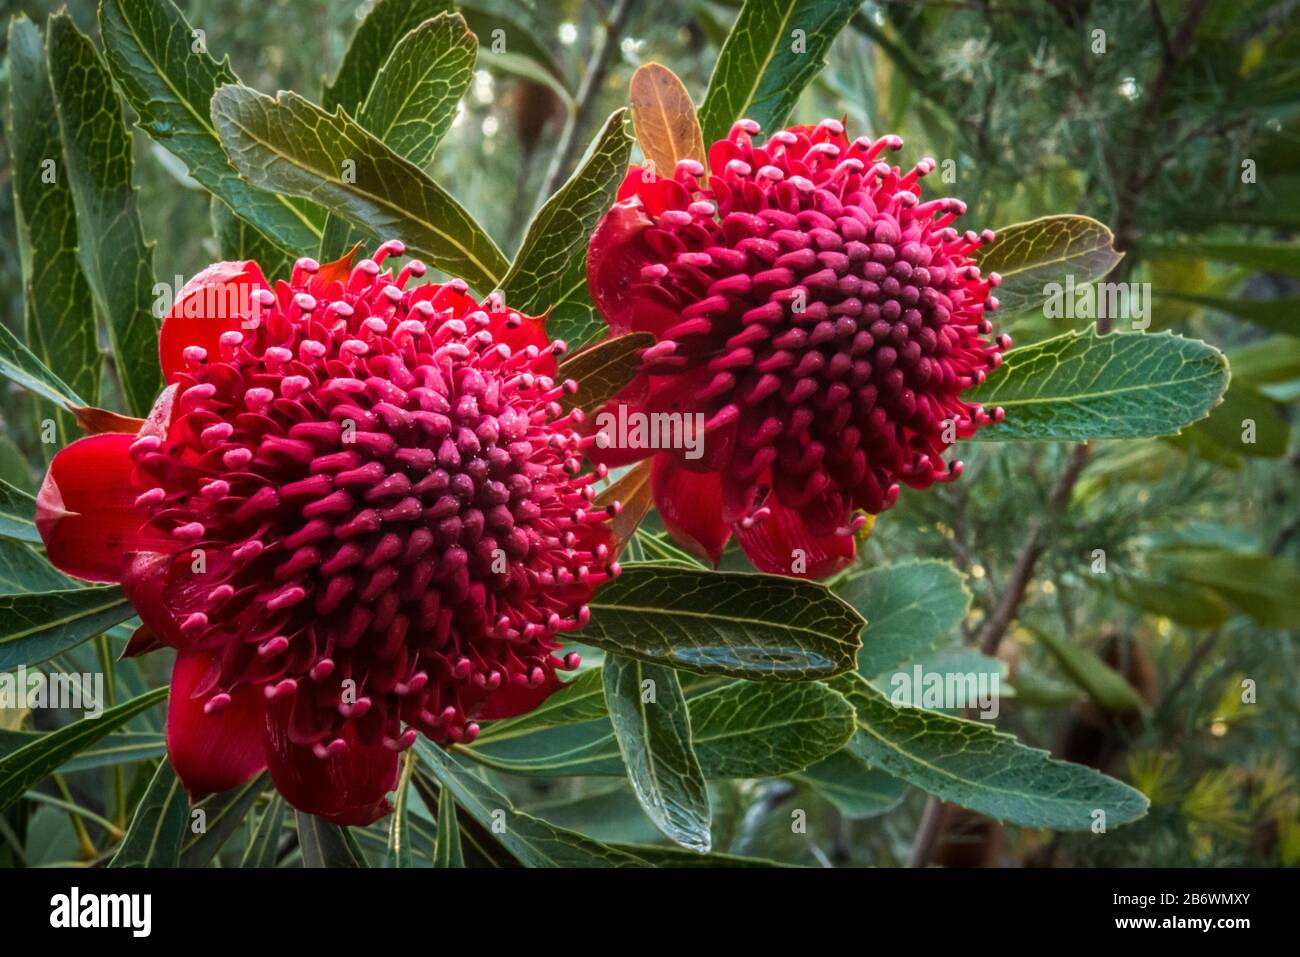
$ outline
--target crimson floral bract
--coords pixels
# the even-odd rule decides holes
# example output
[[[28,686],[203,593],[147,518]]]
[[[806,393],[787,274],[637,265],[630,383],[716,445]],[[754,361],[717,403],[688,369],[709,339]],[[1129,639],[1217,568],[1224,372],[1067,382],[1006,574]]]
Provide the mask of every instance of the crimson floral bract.
[[[926,158],[907,173],[879,159],[884,150],[903,146],[898,136],[850,140],[837,120],[779,131],[757,146],[758,124],[743,119],[708,150],[708,167],[683,159],[668,178],[634,166],[590,241],[588,279],[594,301],[613,333],[651,332],[658,342],[643,354],[638,375],[613,401],[636,412],[701,414],[706,418],[703,457],[692,461],[679,450],[658,453],[653,464],[653,496],[667,528],[684,546],[716,563],[733,531],[755,565],[765,571],[823,578],[850,563],[865,516],[891,507],[902,483],[918,489],[957,477],[962,468],[941,458],[952,442],[1002,418],[959,397],[999,364],[1009,339],[989,340],[997,274],[982,277],[970,255],[993,234],[960,233],[951,225],[966,208],[957,198],[921,202],[919,180],[936,165]],[[645,456],[644,450],[616,447],[592,452],[612,466]],[[791,564],[797,548],[806,562]]]
[[[167,387],[137,434],[104,433],[79,440],[55,456],[39,495],[37,522],[52,562],[68,573],[93,581],[120,582],[144,622],[127,653],[162,645],[177,648],[167,726],[168,757],[193,797],[233,787],[267,766],[278,790],[296,807],[340,824],[363,825],[388,812],[399,755],[421,732],[436,741],[470,742],[482,721],[528,711],[560,685],[556,672],[576,668],[578,655],[561,656],[559,638],[588,619],[586,602],[600,583],[617,573],[606,511],[591,507],[593,483],[605,469],[583,473],[575,420],[557,401],[574,383],[555,383],[557,345],[548,344],[540,320],[471,299],[460,281],[407,285],[426,271],[411,261],[395,276],[379,264],[404,248],[391,241],[357,265],[299,260],[289,280],[269,284],[255,261],[215,263],[189,283],[163,323],[159,351]]]

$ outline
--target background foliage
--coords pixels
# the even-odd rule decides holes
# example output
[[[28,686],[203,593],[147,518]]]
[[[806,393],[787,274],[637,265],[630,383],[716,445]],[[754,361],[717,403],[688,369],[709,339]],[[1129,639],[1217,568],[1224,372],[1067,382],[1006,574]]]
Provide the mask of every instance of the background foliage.
[[[1294,864],[1300,861],[1300,698],[1296,638],[1300,546],[1294,425],[1300,382],[1296,311],[1300,298],[1300,18],[1292,0],[1112,2],[772,2],[817,22],[806,58],[747,92],[709,82],[721,50],[743,63],[764,63],[762,4],[597,2],[462,5],[480,46],[472,73],[452,58],[446,96],[464,95],[440,142],[375,131],[389,105],[363,103],[356,76],[372,77],[393,41],[365,32],[370,3],[187,0],[180,9],[205,34],[213,71],[267,94],[291,89],[331,110],[338,103],[397,154],[426,169],[443,192],[425,197],[437,223],[461,208],[483,228],[473,255],[517,307],[559,300],[550,332],[581,343],[598,328],[568,276],[504,270],[523,247],[530,262],[572,262],[573,249],[530,248],[525,227],[595,142],[590,160],[621,168],[628,81],[642,62],[669,65],[701,108],[706,141],[725,133],[733,105],[763,119],[845,117],[852,135],[902,134],[907,160],[932,155],[956,177],[925,182],[970,204],[963,226],[980,229],[1073,212],[1108,224],[1124,257],[1110,277],[1152,284],[1152,328],[1204,339],[1229,355],[1233,377],[1222,405],[1179,435],[1126,441],[968,444],[961,481],[910,495],[877,521],[860,564],[835,589],[873,622],[857,671],[868,678],[917,659],[938,667],[997,670],[1012,689],[996,727],[1075,764],[1100,768],[1146,795],[1149,811],[1114,791],[1134,822],[1103,835],[1055,830],[1061,807],[1015,806],[979,766],[953,787],[917,772],[932,756],[905,748],[926,713],[896,711],[853,674],[822,683],[730,683],[675,671],[644,647],[620,647],[543,710],[487,729],[475,763],[422,744],[393,820],[346,834],[287,811],[263,778],[209,801],[206,835],[185,832],[184,794],[163,759],[157,703],[168,668],[155,658],[108,665],[112,698],[124,710],[92,741],[63,715],[0,713],[0,758],[60,726],[41,767],[0,776],[0,863],[250,863],[691,863],[701,842],[700,808],[711,808],[711,848],[723,854],[795,864]],[[203,172],[166,149],[169,118],[157,115],[120,137],[80,77],[106,67],[89,48],[106,46],[93,3],[71,1],[51,85],[62,121],[15,69],[12,47],[0,59],[12,103],[42,122],[16,128],[6,113],[0,172],[0,288],[6,325],[61,379],[40,396],[13,387],[0,396],[4,592],[45,596],[19,610],[39,621],[88,620],[104,637],[72,648],[56,629],[43,658],[63,671],[97,671],[129,637],[131,609],[114,589],[77,590],[35,554],[19,491],[33,492],[56,444],[40,441],[49,398],[139,413],[156,391],[146,371],[121,378],[151,285],[242,251],[267,263],[286,258],[209,196],[209,189],[246,189],[225,166]],[[25,313],[22,220],[9,189],[62,139],[70,170],[102,143],[118,153],[92,190],[75,186],[40,209],[46,239],[30,247],[42,314]],[[269,232],[312,224],[340,250],[351,244],[340,198],[322,193],[278,201],[265,212]],[[1088,323],[1047,318],[1006,298],[999,324],[1022,348]],[[650,729],[603,700],[654,673],[667,706]],[[654,811],[632,786],[654,761],[686,782]],[[1047,790],[1059,768],[1023,749],[1007,758],[1018,779]],[[541,214],[589,228],[604,205],[573,194]],[[636,558],[681,561],[650,517],[633,547]],[[172,824],[173,843],[140,841],[132,818]],[[75,220],[102,223],[97,248],[74,250]],[[144,247],[152,243],[152,277],[112,261]],[[1066,782],[1085,810],[1106,779],[1095,776]],[[1069,431],[1057,438],[1125,438],[1177,430]],[[506,841],[490,831],[504,793],[514,806]],[[397,37],[444,5],[412,3]],[[105,318],[98,340],[76,310],[92,300]],[[1149,407],[1103,409],[1098,420],[1124,424]],[[8,5],[45,31],[43,2]],[[984,727],[973,749],[1012,747]],[[797,729],[763,724],[769,714],[800,716]],[[77,434],[70,414],[58,412],[60,437]],[[619,634],[646,636],[652,624],[630,621]],[[1242,442],[1242,420],[1256,423],[1255,442]],[[505,30],[505,52],[490,48],[496,27]],[[695,747],[672,748],[686,726]]]

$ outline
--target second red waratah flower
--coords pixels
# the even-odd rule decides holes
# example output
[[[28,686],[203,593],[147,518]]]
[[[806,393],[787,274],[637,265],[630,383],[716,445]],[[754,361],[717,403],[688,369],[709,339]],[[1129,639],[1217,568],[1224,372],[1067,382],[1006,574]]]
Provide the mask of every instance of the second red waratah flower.
[[[999,364],[1009,339],[989,340],[997,274],[982,277],[971,255],[994,235],[959,232],[951,225],[966,207],[957,199],[922,201],[919,180],[936,165],[927,158],[906,173],[880,158],[903,144],[897,136],[850,140],[837,120],[783,130],[756,145],[757,124],[744,119],[708,150],[708,169],[685,159],[666,177],[634,166],[591,240],[587,269],[594,302],[613,333],[650,332],[658,341],[643,353],[638,374],[606,411],[626,406],[624,414],[700,416],[705,428],[702,449],[659,451],[652,466],[655,503],[668,529],[684,546],[716,563],[733,531],[755,566],[765,571],[821,578],[845,566],[855,554],[855,533],[867,519],[893,505],[902,483],[918,489],[957,477],[961,467],[942,460],[949,445],[1002,417],[959,398]],[[600,447],[592,453],[612,466],[648,455],[644,447]]]
[[[460,281],[405,287],[426,270],[412,261],[395,277],[379,264],[403,246],[391,241],[356,266],[299,260],[289,280],[269,284],[254,261],[217,263],[188,283],[162,325],[159,353],[167,387],[136,434],[105,433],[78,440],[55,456],[38,498],[37,524],[53,564],[83,579],[120,582],[144,624],[127,653],[162,645],[177,648],[166,731],[170,761],[193,797],[236,786],[267,766],[278,790],[296,807],[341,824],[367,824],[390,810],[384,794],[396,784],[398,756],[421,732],[436,741],[472,741],[480,721],[528,711],[560,685],[556,673],[579,663],[558,644],[563,633],[584,625],[594,588],[617,572],[606,511],[592,508],[593,484],[604,468],[581,475],[580,440],[559,401],[573,383],[556,384],[556,352],[537,319],[471,299]]]

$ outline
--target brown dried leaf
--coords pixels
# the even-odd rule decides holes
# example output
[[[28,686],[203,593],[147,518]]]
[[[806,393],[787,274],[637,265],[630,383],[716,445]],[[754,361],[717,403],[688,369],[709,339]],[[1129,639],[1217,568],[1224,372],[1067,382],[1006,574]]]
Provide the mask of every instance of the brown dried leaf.
[[[703,164],[706,160],[703,137],[694,104],[680,79],[668,68],[656,63],[649,63],[640,67],[633,76],[630,87],[632,117],[637,139],[646,157],[662,175],[670,176],[680,160],[693,159]]]

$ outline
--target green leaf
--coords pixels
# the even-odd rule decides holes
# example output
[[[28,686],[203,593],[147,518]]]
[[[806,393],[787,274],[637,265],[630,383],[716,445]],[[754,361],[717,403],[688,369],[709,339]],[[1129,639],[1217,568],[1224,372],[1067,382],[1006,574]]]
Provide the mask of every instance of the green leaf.
[[[0,324],[0,374],[26,389],[65,408],[71,405],[82,406],[87,405],[73,389],[61,380],[11,332],[4,326]]]
[[[1252,457],[1279,458],[1287,454],[1291,432],[1291,425],[1281,406],[1256,389],[1234,379],[1220,405],[1215,408],[1209,417],[1193,426],[1193,430],[1218,447],[1232,454]],[[1251,442],[1245,442],[1247,423],[1253,423]],[[1296,347],[1300,351],[1300,340]]]
[[[270,802],[260,819],[241,861],[240,867],[271,868],[275,866],[286,807],[286,803],[278,793],[273,793]]]
[[[654,867],[677,868],[685,867],[704,868],[774,868],[793,866],[767,859],[715,853],[702,854],[677,847],[651,845],[626,842],[610,842],[610,847],[636,856],[646,863]]]
[[[421,739],[413,746],[444,790],[450,791],[456,803],[513,855],[527,866],[550,867],[576,866],[581,867],[637,866],[645,863],[631,854],[610,848],[575,832],[560,828],[513,808],[505,796],[477,777],[444,750]]]
[[[490,47],[482,53],[504,69],[527,76],[544,74],[546,79],[539,78],[539,82],[547,82],[565,102],[572,103],[572,96],[566,86],[566,73],[551,53],[543,39],[551,22],[538,16],[534,3],[515,0],[461,0],[458,6],[477,37],[491,39],[495,48],[498,37],[504,40],[505,49],[495,54]],[[530,62],[535,66],[530,71],[525,64]]]
[[[676,546],[666,534],[651,535],[643,529],[638,529],[635,539],[640,546],[647,561],[676,563],[691,568],[701,568],[705,567],[698,559]]]
[[[137,806],[127,833],[110,863],[110,868],[174,868],[179,865],[182,845],[186,832],[189,802],[183,785],[168,761],[164,759],[160,764],[142,799]]]
[[[1124,256],[1113,248],[1113,233],[1103,224],[1082,215],[1056,215],[997,229],[995,242],[976,250],[974,257],[985,277],[996,271],[1002,279],[994,294],[1000,303],[996,315],[1015,314],[1039,307],[1049,296],[1048,285],[1065,286],[1068,277],[1078,286],[1100,279],[1109,273]]]
[[[258,263],[269,280],[289,277],[295,258],[270,241],[258,230],[236,214],[222,201],[213,197],[210,209],[213,230],[222,259],[226,261],[252,260]]]
[[[46,559],[35,550],[20,542],[7,539],[0,539],[0,594],[12,594],[53,591],[78,587],[84,587],[83,583],[71,579],[52,567]]]
[[[1212,588],[1238,610],[1265,627],[1292,629],[1300,618],[1300,564],[1289,558],[1259,554],[1234,552],[1215,548],[1182,548],[1176,551],[1162,552],[1155,560],[1165,573]]]
[[[302,866],[306,868],[366,868],[367,864],[344,828],[330,823],[308,813],[296,811],[298,837],[302,855]]]
[[[108,69],[91,41],[79,32],[65,13],[50,17],[46,41],[54,99],[66,156],[66,173],[76,208],[80,262],[100,312],[107,320],[108,336],[129,410],[136,415],[146,414],[163,386],[157,352],[158,323],[152,313],[154,290],[152,248],[145,243],[138,212],[138,196],[132,184],[131,140]]]
[[[919,560],[885,565],[845,578],[835,586],[835,591],[867,620],[868,626],[858,658],[858,673],[871,678],[937,647],[952,638],[970,608],[971,596],[960,573],[951,563],[934,560]]]
[[[1174,433],[1207,416],[1223,395],[1228,383],[1228,364],[1220,351],[1205,343],[1168,334],[1114,333],[1103,336],[1088,331],[1072,332],[1007,353],[1004,363],[982,384],[964,394],[964,400],[990,408],[1001,406],[1007,414],[1003,423],[978,431],[977,438],[987,441],[1031,440],[1060,441],[1139,438]]]
[[[1030,628],[1031,632],[1039,643],[1045,647],[1066,675],[1095,702],[1106,710],[1121,713],[1143,712],[1147,710],[1146,703],[1138,692],[1124,677],[1092,651],[1044,630]]]
[[[649,818],[667,837],[692,850],[705,854],[711,848],[710,825],[711,811],[706,781],[691,743],[691,726],[685,698],[674,669],[607,654],[603,668],[604,688],[615,738],[635,794]]]
[[[189,174],[243,220],[285,250],[298,254],[317,248],[324,218],[323,211],[270,192],[256,189],[240,178],[229,164],[210,116],[210,100],[220,86],[240,82],[225,58],[219,62],[203,48],[196,49],[194,31],[172,0],[103,0],[98,14],[107,61],[119,86],[139,118],[138,126],[184,163]]]
[[[39,373],[49,369],[59,386],[60,398],[98,394],[102,357],[99,351],[92,293],[79,264],[76,212],[67,177],[60,174],[66,166],[41,34],[25,17],[14,17],[9,26],[9,82],[8,133],[15,221],[23,280],[26,337],[40,363]],[[57,423],[65,441],[70,441],[73,421],[57,398]],[[0,339],[0,362],[4,362],[5,347]]]
[[[1148,579],[1125,576],[1114,580],[1112,586],[1117,597],[1134,606],[1194,628],[1211,628],[1220,626],[1227,620],[1229,612],[1225,602],[1211,589],[1191,582]],[[1097,581],[1092,575],[1084,579],[1092,584]]]
[[[1227,353],[1233,377],[1233,389],[1243,384],[1254,386],[1266,385],[1300,378],[1300,341],[1290,337],[1272,336],[1265,339],[1232,349]],[[1293,302],[1293,317],[1300,316],[1300,298]],[[1292,321],[1296,332],[1300,335],[1300,321]]]
[[[578,407],[592,415],[634,378],[640,366],[640,354],[656,341],[651,333],[630,333],[594,343],[585,347],[559,364],[557,380],[573,379],[580,387],[575,395],[562,397],[561,403],[567,408]]]
[[[159,757],[165,753],[166,748],[164,735],[153,732],[121,732],[110,735],[95,745],[77,754],[57,769],[65,773],[120,765]],[[45,736],[46,732],[32,731],[16,731],[0,729],[0,758]]]
[[[1300,244],[1289,242],[1266,242],[1251,240],[1247,242],[1202,242],[1171,244],[1143,244],[1144,253],[1184,258],[1207,259],[1260,271],[1300,277]]]
[[[135,613],[119,586],[108,586],[0,596],[0,670],[41,662],[102,633],[112,626],[132,617]]]
[[[1187,293],[1159,292],[1161,298],[1201,305],[1251,323],[1267,330],[1292,336],[1300,336],[1300,296],[1281,297],[1274,299],[1255,299],[1227,298]]]
[[[706,144],[725,137],[734,121],[745,117],[756,121],[770,134],[782,127],[807,83],[825,66],[827,50],[839,32],[861,5],[857,0],[746,0],[720,52],[699,115]]]
[[[15,540],[38,544],[42,541],[35,524],[35,498],[4,480],[0,480],[0,536]]]
[[[211,861],[233,834],[270,784],[269,773],[263,772],[238,787],[212,795],[195,806],[194,811],[203,810],[205,831],[188,835],[181,849],[180,865],[189,868],[204,867]]]
[[[408,752],[402,759],[402,770],[396,792],[396,801],[389,822],[389,830],[387,844],[385,850],[385,864],[391,868],[408,868],[412,866],[412,846],[413,836],[409,823],[409,804],[410,780],[414,767],[414,755]]]
[[[490,722],[484,726],[476,742],[498,741],[533,733],[548,728],[604,718],[607,714],[601,669],[595,668],[583,672],[561,689],[550,696],[533,710],[513,718]]]
[[[620,109],[611,114],[572,176],[538,211],[501,286],[508,307],[534,316],[550,310],[546,328],[550,337],[581,342],[589,340],[603,328],[591,301],[586,282],[586,249],[595,226],[614,201],[617,189],[626,173],[633,140],[625,128],[626,109]]]
[[[253,185],[310,199],[327,208],[330,212],[365,229],[375,239],[403,239],[411,254],[420,256],[437,269],[462,278],[482,293],[498,288],[508,265],[502,253],[474,219],[448,194],[417,167],[403,159],[341,111],[332,116],[295,93],[282,91],[273,99],[242,86],[224,86],[213,97],[213,117],[230,161]]]
[[[860,819],[879,815],[892,810],[900,804],[907,790],[907,784],[900,779],[873,768],[856,756],[852,748],[846,747],[820,762],[793,775],[795,780],[808,784],[815,792],[828,801],[843,815],[850,819]]]
[[[409,32],[425,21],[451,9],[449,0],[378,0],[359,26],[351,41],[335,78],[325,86],[322,102],[326,110],[332,112],[340,106],[351,116],[356,117],[376,81],[376,68],[388,60],[393,49]]]
[[[37,740],[3,757],[0,761],[0,812],[4,811],[20,798],[24,792],[77,755],[91,747],[131,719],[164,699],[168,688],[159,688],[107,710],[97,718],[85,718],[43,735]]]
[[[796,772],[820,761],[840,748],[854,732],[854,712],[852,706],[840,695],[821,682],[781,684],[735,682],[691,698],[690,711],[695,751],[709,778],[737,778],[771,776]]]
[[[449,789],[443,788],[440,794],[437,812],[437,834],[434,852],[434,866],[440,868],[461,868],[465,866],[461,845],[460,830],[455,802]]]
[[[854,730],[854,711],[844,698],[820,682],[776,683],[739,681],[688,698],[692,744],[702,772],[707,779],[767,777],[797,772],[831,755],[846,742]],[[551,727],[528,734],[507,736],[477,744],[464,753],[484,764],[509,773],[543,776],[622,776],[625,768],[610,720],[603,717],[583,723]]]
[[[403,36],[379,71],[356,118],[360,125],[390,147],[395,153],[418,167],[426,166],[454,120],[458,104],[473,75],[478,42],[459,14],[440,14]],[[338,259],[362,237],[347,222],[330,216],[321,245],[321,261]]]
[[[860,733],[849,744],[854,754],[871,766],[897,777],[937,797],[1012,824],[1061,830],[1085,830],[1094,826],[1094,811],[1104,811],[1107,829],[1128,823],[1144,815],[1149,802],[1139,791],[1089,768],[1054,760],[1045,751],[1029,748],[985,723],[961,719],[922,709],[895,706],[859,675],[844,675],[830,683],[855,705]]]
[[[590,603],[591,621],[579,634],[582,642],[641,660],[702,673],[758,680],[804,680],[827,677],[853,668],[863,621],[859,615],[823,586],[806,580],[744,573],[719,573],[674,567],[627,564],[620,576],[602,586]]]

